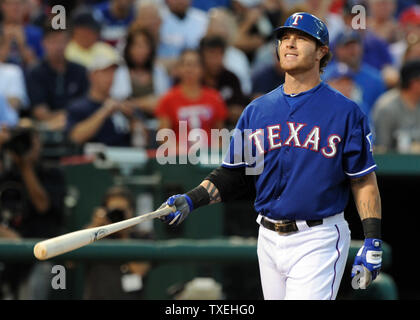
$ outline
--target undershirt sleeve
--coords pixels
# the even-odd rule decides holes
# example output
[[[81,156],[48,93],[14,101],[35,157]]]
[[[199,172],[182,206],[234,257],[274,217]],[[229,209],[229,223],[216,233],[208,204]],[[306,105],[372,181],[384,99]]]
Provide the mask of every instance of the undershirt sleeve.
[[[211,182],[215,185],[219,192],[221,197],[222,202],[228,202],[234,200],[250,200],[250,199],[254,200],[256,196],[255,185],[255,181],[254,183],[255,176],[245,174],[245,167],[235,168],[231,168],[219,167],[213,170],[205,179]]]

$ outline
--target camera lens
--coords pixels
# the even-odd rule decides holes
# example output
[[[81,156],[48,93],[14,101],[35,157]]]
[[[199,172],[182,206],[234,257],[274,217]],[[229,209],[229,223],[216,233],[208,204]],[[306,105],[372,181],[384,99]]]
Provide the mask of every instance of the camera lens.
[[[14,152],[15,153],[19,156],[22,156],[28,152],[32,147],[32,134],[30,129],[22,128],[17,128],[12,131],[10,140],[5,144],[4,148]]]
[[[112,223],[118,222],[124,220],[125,216],[125,211],[121,209],[112,209],[107,211],[107,217],[111,222]]]

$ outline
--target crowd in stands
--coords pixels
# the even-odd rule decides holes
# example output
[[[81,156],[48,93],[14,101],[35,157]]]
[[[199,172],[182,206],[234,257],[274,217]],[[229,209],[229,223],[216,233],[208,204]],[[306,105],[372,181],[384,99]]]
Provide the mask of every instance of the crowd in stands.
[[[103,0],[66,1],[66,28],[55,28],[52,24],[55,15],[51,10],[60,1],[48,0],[0,0],[0,153],[11,152],[10,161],[0,161],[0,194],[15,181],[16,190],[25,190],[30,203],[23,219],[9,222],[10,229],[0,222],[0,237],[49,237],[55,234],[62,215],[61,201],[65,193],[62,172],[43,167],[40,160],[45,133],[56,133],[60,137],[59,143],[80,147],[89,142],[103,143],[108,146],[154,148],[158,146],[155,137],[157,130],[167,128],[177,131],[181,120],[186,122],[189,129],[200,128],[208,132],[212,129],[233,128],[248,103],[282,84],[285,77],[277,62],[273,32],[290,14],[300,11],[310,12],[326,21],[330,36],[330,47],[333,57],[320,77],[334,88],[357,103],[369,119],[376,152],[420,153],[420,1],[410,0]],[[364,13],[353,9],[360,4],[366,11],[366,21],[362,21]],[[18,134],[23,145],[10,143]]]
[[[284,83],[284,75],[277,62],[273,32],[292,12],[308,11],[324,19],[328,25],[330,36],[330,48],[334,56],[321,77],[343,94],[356,101],[369,118],[377,151],[410,151],[405,147],[399,148],[400,131],[413,142],[419,141],[418,132],[419,123],[417,101],[406,101],[400,91],[403,75],[410,76],[415,83],[418,73],[401,73],[406,62],[420,58],[420,5],[412,0],[313,0],[297,1],[275,0],[146,0],[70,1],[66,7],[66,29],[57,29],[52,26],[54,1],[30,0],[2,0],[0,14],[0,124],[5,131],[16,126],[22,118],[32,119],[37,127],[49,131],[59,131],[67,141],[80,146],[87,142],[99,142],[113,146],[139,146],[156,149],[156,143],[150,138],[158,128],[177,128],[178,120],[185,120],[191,128],[233,128],[242,111],[250,101]],[[390,91],[399,96],[414,122],[410,124],[395,117],[392,125],[385,125],[388,110],[383,101]],[[366,14],[365,20],[354,7],[362,4]],[[145,139],[133,139],[134,131],[143,133]],[[214,97],[209,100],[207,96],[210,91]]]

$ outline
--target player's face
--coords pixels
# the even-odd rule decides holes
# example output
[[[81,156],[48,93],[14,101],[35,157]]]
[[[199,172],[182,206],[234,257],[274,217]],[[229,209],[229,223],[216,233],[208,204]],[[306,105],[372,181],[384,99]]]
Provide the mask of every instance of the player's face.
[[[304,72],[312,69],[319,70],[319,62],[323,55],[316,43],[311,37],[302,32],[293,30],[291,31],[286,31],[279,41],[279,48],[280,66],[286,73],[293,74]]]

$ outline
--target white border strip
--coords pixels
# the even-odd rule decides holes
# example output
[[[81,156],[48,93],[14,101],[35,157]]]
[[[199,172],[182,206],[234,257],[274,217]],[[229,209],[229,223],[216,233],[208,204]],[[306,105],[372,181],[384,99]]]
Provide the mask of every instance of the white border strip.
[[[346,172],[344,173],[350,176],[353,176],[358,175],[364,173],[377,166],[376,164],[360,172],[354,173],[348,173]]]
[[[245,162],[243,162],[232,164],[228,163],[223,161],[222,164],[228,166],[234,166],[245,165],[249,165]]]

